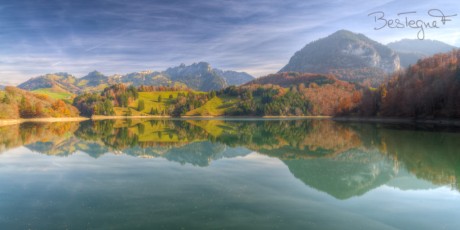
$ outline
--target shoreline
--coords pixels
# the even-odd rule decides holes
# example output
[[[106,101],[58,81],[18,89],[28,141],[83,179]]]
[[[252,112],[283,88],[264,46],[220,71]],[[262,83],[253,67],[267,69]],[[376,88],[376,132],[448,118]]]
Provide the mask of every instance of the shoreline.
[[[151,118],[164,119],[187,120],[185,119],[230,119],[234,120],[243,119],[330,119],[334,117],[330,116],[183,116],[179,117],[165,116],[158,116],[154,115],[148,116],[109,116],[93,115],[90,120],[97,120],[120,119],[147,119]]]
[[[182,116],[180,117],[162,116],[102,116],[96,115],[91,117],[91,120],[121,119],[162,119],[185,120],[189,119],[192,120],[202,120],[213,119],[220,120],[218,119],[227,120],[275,120],[284,119],[288,120],[305,119],[316,119],[320,120],[323,119],[335,121],[356,122],[382,123],[391,124],[431,124],[435,125],[456,126],[460,126],[460,120],[456,119],[424,119],[402,118],[395,118],[373,117],[348,117],[318,116]]]
[[[426,124],[452,126],[460,126],[460,120],[456,119],[424,119],[402,118],[365,117],[344,117],[322,116],[187,116],[177,117],[153,115],[147,116],[104,116],[96,115],[89,118],[87,117],[72,117],[50,118],[31,118],[9,119],[0,119],[0,127],[5,126],[19,124],[29,122],[41,122],[45,123],[60,122],[73,122],[91,120],[101,120],[124,119],[172,119],[176,120],[199,119],[211,119],[234,120],[239,120],[258,119],[262,120],[283,119],[326,119],[335,121],[352,122],[380,123],[391,124]]]
[[[403,118],[395,118],[369,117],[332,117],[331,121],[332,120],[334,121],[357,122],[374,123],[395,124],[430,124],[434,125],[455,126],[460,126],[460,120],[456,119],[425,119]]]
[[[162,118],[160,119],[168,118],[168,119],[173,117],[169,116],[160,116],[156,115],[142,116],[108,116],[98,115],[97,115],[90,116],[92,117],[87,119],[96,120],[101,120],[118,119],[127,119],[144,118]]]
[[[62,117],[60,118],[30,118],[10,119],[0,119],[0,126],[5,126],[18,124],[30,122],[52,123],[55,122],[67,122],[82,121],[89,120],[89,118],[83,117]]]

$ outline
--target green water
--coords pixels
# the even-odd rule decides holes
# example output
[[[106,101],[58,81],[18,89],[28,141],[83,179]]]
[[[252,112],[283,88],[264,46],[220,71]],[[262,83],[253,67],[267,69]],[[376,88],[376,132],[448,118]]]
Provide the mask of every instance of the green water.
[[[460,224],[460,186],[457,181],[460,171],[460,131],[438,127],[421,127],[369,124],[341,123],[325,120],[114,120],[108,121],[73,123],[26,124],[0,127],[0,229],[457,229]]]

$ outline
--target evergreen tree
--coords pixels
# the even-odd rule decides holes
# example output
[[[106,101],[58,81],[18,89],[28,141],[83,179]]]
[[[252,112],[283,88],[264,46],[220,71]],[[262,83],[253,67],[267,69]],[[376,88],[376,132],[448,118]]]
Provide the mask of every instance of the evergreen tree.
[[[210,92],[211,99],[212,98],[216,97],[216,90],[215,92],[214,90]]]
[[[122,94],[121,94],[119,98],[120,100],[120,104],[123,108],[128,107],[128,96],[124,93]]]
[[[5,93],[5,95],[3,99],[3,103],[8,104],[10,104],[11,101],[8,95],[8,94]]]
[[[103,106],[103,110],[105,115],[114,115],[115,113],[114,111],[112,102],[109,100],[105,100]]]
[[[144,100],[140,99],[142,100],[139,100],[138,104],[138,108],[136,109],[139,111],[143,111],[145,107],[145,103]]]

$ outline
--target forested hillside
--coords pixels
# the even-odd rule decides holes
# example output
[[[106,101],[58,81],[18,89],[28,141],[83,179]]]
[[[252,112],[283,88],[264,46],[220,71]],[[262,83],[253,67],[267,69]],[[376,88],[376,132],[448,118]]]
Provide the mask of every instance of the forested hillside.
[[[112,116],[144,116],[148,115],[163,116],[179,116],[185,114],[185,112],[201,106],[207,101],[211,94],[201,92],[193,91],[187,88],[178,87],[150,86],[143,86],[137,87],[120,84],[116,84],[105,89],[100,93],[89,93],[83,94],[75,98],[74,104],[81,112],[85,116],[99,115]]]
[[[251,109],[257,110],[257,106],[262,106],[271,111],[269,115],[322,115],[331,116],[351,109],[357,106],[361,99],[361,92],[362,86],[344,81],[339,80],[333,75],[328,75],[290,72],[291,73],[281,73],[269,75],[255,80],[242,87],[253,88],[267,87],[272,84],[277,86],[281,86],[278,93],[268,100],[267,99],[261,100],[261,104],[256,102]],[[300,114],[299,109],[293,113],[287,113],[294,100],[301,100],[308,104],[306,111]],[[281,102],[276,102],[285,96],[292,98]],[[273,104],[270,106],[265,104],[268,101],[274,104],[276,108],[273,110]]]
[[[79,116],[79,111],[74,107],[61,100],[53,99],[46,95],[33,93],[13,87],[7,86],[4,91],[0,91],[0,119],[34,118],[59,117],[75,117]]]
[[[232,86],[218,91],[204,92],[194,91],[187,88],[177,87],[166,87],[144,86],[137,87],[118,84],[107,88],[101,93],[84,94],[75,98],[74,105],[86,116],[98,115],[139,116],[152,115],[163,116],[281,116],[334,115],[343,111],[348,111],[356,107],[361,98],[360,86],[339,80],[331,75],[305,74],[295,73],[279,73],[260,78],[240,87]]]
[[[395,117],[416,118],[460,118],[460,50],[456,50],[451,52],[442,54],[437,54],[432,57],[421,60],[406,70],[394,74],[390,81],[376,89],[365,90],[361,104],[355,111],[350,112],[350,114],[370,116]]]

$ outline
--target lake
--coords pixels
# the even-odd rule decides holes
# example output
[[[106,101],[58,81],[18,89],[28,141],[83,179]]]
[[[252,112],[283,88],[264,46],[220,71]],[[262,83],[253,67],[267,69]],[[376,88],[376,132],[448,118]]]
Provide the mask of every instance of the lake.
[[[0,127],[0,229],[457,229],[460,224],[460,186],[456,178],[460,175],[460,130],[431,126],[421,126],[349,123],[326,120],[264,120],[250,119],[242,120],[196,119],[192,120],[115,120],[55,123],[29,123]]]

